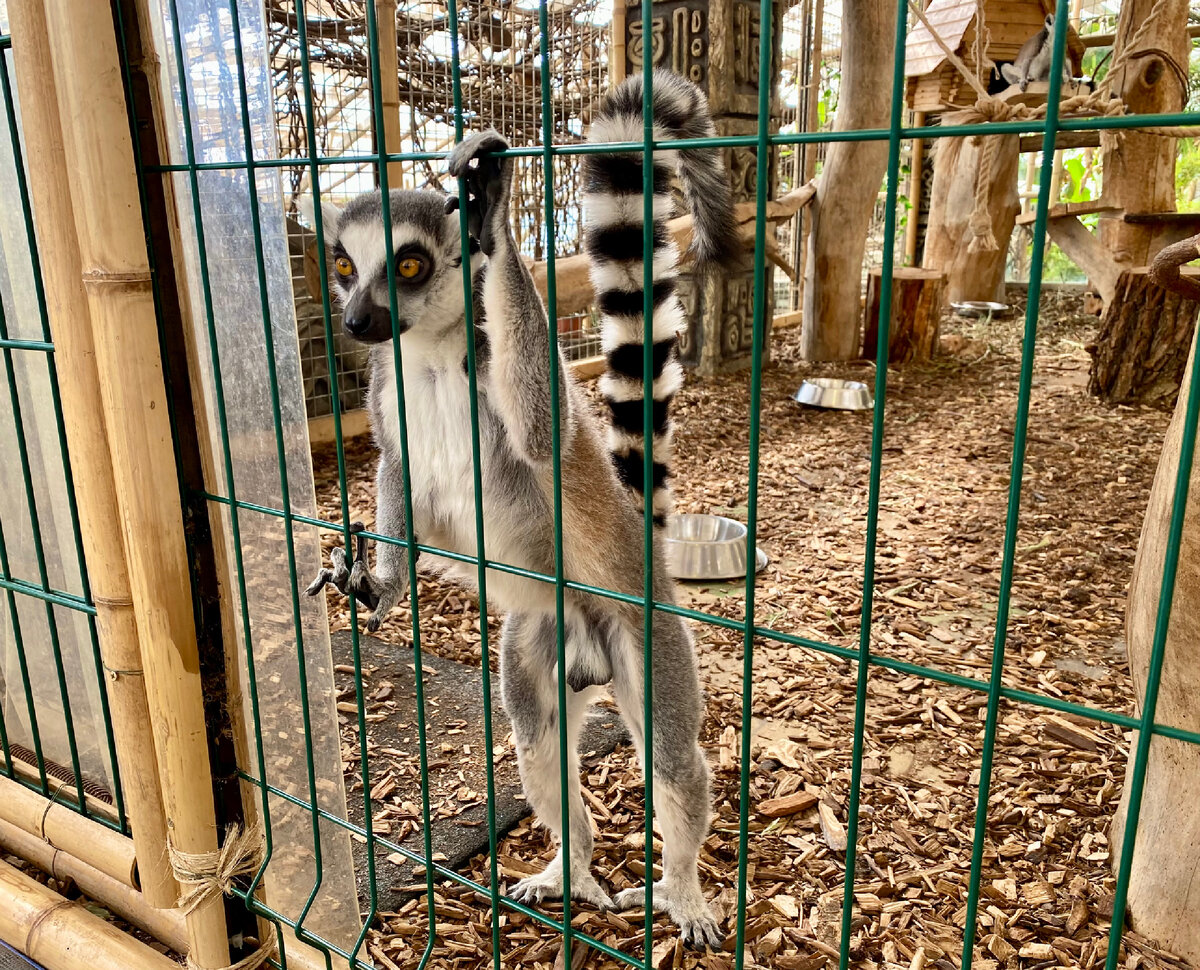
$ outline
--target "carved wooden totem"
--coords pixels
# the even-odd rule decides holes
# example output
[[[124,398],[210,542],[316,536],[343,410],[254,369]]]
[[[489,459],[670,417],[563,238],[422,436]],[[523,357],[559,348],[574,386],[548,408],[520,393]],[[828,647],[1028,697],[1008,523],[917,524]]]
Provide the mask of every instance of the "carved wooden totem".
[[[761,15],[758,0],[659,0],[653,3],[650,48],[653,66],[668,68],[700,85],[709,99],[719,135],[753,135],[757,133]],[[701,284],[688,273],[681,278],[680,294],[690,323],[680,342],[682,359],[704,376],[739,369],[752,363],[754,269],[750,256]],[[724,159],[731,178],[734,203],[756,199],[757,148],[751,146],[724,150]],[[626,73],[642,72],[646,46],[639,2],[626,0],[625,39]],[[772,52],[770,133],[778,131],[778,92],[774,90],[779,75],[781,24],[784,5],[775,2]],[[765,264],[766,326],[768,330],[773,312],[773,266]],[[773,197],[778,152],[773,148],[769,162],[768,198]],[[769,340],[762,340],[764,356],[769,355]]]

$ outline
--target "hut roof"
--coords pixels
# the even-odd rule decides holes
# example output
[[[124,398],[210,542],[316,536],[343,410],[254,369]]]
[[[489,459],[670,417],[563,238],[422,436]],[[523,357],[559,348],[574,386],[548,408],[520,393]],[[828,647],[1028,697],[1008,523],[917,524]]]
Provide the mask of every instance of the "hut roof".
[[[932,0],[924,10],[925,15],[944,43],[952,50],[956,50],[962,41],[968,27],[975,16],[977,8],[976,0]],[[946,59],[943,52],[925,25],[918,21],[907,34],[905,75],[909,77],[924,75],[937,70]]]

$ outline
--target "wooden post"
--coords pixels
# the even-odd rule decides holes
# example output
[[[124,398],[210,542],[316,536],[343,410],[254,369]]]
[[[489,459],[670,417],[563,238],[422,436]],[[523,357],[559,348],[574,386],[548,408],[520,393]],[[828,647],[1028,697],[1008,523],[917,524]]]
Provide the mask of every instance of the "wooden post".
[[[610,30],[609,59],[609,86],[613,87],[620,83],[626,77],[626,0],[612,0],[612,14]]]
[[[0,862],[0,897],[7,902],[0,910],[0,938],[38,963],[56,970],[179,970],[179,964],[91,913],[80,904],[70,902],[6,863]]]
[[[85,289],[87,294],[113,471],[127,558],[169,836],[181,851],[196,854],[214,853],[218,844],[198,656],[182,518],[145,237],[120,64],[110,8],[105,4],[81,5],[70,0],[45,0],[46,30],[54,70]],[[228,966],[229,953],[222,898],[202,902],[188,917],[189,959],[203,970]]]
[[[396,27],[397,0],[374,0],[379,47],[377,52],[381,89],[385,147],[390,154],[401,151],[403,143],[403,132],[401,127],[398,70],[397,37]],[[387,170],[389,189],[403,188],[403,162],[388,162]]]
[[[62,135],[41,0],[11,0],[9,10],[15,72],[23,111],[23,131],[48,312],[54,340],[65,426],[74,467],[80,527],[97,616],[98,634],[103,663],[125,808],[132,831],[142,893],[150,906],[172,907],[179,893],[166,856],[166,828],[142,671],[142,665],[109,452],[105,435],[97,432],[97,416],[102,413],[100,386],[84,289]]]
[[[182,913],[176,909],[157,908],[150,904],[144,895],[114,879],[78,858],[7,822],[0,821],[0,848],[38,867],[59,881],[71,880],[84,894],[178,952],[187,952],[187,939]]]
[[[1188,0],[1168,2],[1151,22],[1147,22],[1155,0],[1128,0],[1121,4],[1114,47],[1114,58],[1120,56],[1139,29],[1146,27],[1138,42],[1139,56],[1130,58],[1114,75],[1113,91],[1123,99],[1129,113],[1154,113],[1180,111],[1184,103],[1188,57],[1191,45],[1187,30]],[[1177,140],[1154,133],[1131,130],[1127,132],[1102,132],[1101,139],[1105,201],[1130,213],[1172,212],[1176,207],[1174,178]],[[1100,226],[1101,241],[1115,259],[1143,267],[1168,241],[1161,225],[1112,222]],[[1183,77],[1178,76],[1174,65],[1182,65]]]

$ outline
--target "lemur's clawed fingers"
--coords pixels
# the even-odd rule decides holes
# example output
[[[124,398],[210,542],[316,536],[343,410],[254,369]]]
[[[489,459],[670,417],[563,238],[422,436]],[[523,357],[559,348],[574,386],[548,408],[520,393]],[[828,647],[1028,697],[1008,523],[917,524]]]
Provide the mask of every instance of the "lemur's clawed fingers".
[[[330,558],[333,566],[322,568],[315,579],[305,590],[307,595],[314,596],[322,590],[327,584],[332,583],[344,596],[347,591],[347,584],[350,574],[344,550],[339,547],[332,550]]]
[[[468,198],[466,202],[469,231],[479,239],[484,254],[491,255],[495,240],[493,217],[506,220],[513,171],[512,160],[507,157],[497,157],[491,153],[506,151],[510,145],[497,131],[487,130],[469,136],[456,146],[447,159],[448,172],[452,177],[466,179]]]

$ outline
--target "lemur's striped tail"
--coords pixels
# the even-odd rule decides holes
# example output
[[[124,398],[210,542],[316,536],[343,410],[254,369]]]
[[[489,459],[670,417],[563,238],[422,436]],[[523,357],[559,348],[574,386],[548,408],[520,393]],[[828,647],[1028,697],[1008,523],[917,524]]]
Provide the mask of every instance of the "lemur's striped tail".
[[[644,344],[644,234],[643,159],[640,153],[585,154],[583,163],[585,220],[584,245],[591,259],[590,271],[602,320],[602,345],[609,365],[599,384],[611,410],[610,449],[619,476],[642,504],[644,481],[643,352]],[[691,249],[699,272],[733,252],[735,236],[730,189],[718,149],[657,150],[653,156],[653,362],[652,379],[653,419],[652,460],[654,520],[661,525],[671,505],[667,482],[672,456],[672,430],[668,406],[684,376],[676,352],[677,335],[687,322],[675,288],[680,254],[665,225],[673,213],[672,174],[678,174],[693,220]],[[670,72],[658,70],[653,77],[654,140],[707,137],[716,134],[706,99],[697,86]],[[635,74],[608,94],[595,116],[588,136],[591,143],[643,141],[643,77]]]

